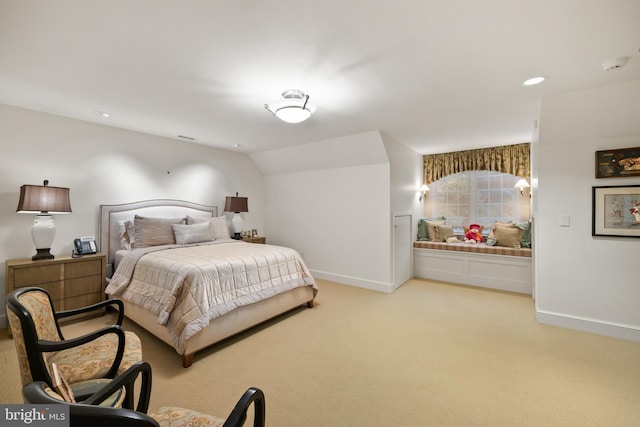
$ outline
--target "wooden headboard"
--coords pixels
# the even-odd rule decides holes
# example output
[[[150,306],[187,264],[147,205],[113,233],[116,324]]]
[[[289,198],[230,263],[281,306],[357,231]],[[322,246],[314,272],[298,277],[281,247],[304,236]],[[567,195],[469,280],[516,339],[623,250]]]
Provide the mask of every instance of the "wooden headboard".
[[[100,233],[99,237],[101,254],[102,253],[107,255],[107,276],[111,278],[115,256],[115,252],[121,248],[118,222],[129,220],[133,221],[135,215],[150,217],[179,217],[189,215],[195,217],[214,217],[218,216],[218,208],[215,206],[208,206],[186,201],[165,199],[150,200],[114,205],[100,205]]]

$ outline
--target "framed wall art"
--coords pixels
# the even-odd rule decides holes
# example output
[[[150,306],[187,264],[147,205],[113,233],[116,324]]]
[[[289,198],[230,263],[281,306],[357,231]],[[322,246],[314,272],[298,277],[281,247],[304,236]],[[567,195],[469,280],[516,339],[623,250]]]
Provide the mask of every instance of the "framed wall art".
[[[640,147],[634,148],[612,149],[608,150],[596,151],[596,167],[595,178],[601,178],[640,176]]]
[[[640,237],[640,186],[605,186],[592,188],[592,236],[636,237]]]

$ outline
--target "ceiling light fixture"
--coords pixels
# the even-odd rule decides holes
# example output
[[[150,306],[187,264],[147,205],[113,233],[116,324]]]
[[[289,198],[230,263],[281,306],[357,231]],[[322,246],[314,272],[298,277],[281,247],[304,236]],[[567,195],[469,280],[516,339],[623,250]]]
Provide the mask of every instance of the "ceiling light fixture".
[[[280,119],[288,123],[299,123],[309,118],[316,110],[316,106],[309,102],[309,95],[305,95],[302,91],[295,89],[283,91],[281,99],[271,104],[265,104],[263,107]]]
[[[543,76],[538,76],[536,77],[530,78],[523,82],[523,85],[528,86],[536,85],[542,83],[546,78]]]
[[[100,111],[94,111],[93,113],[103,118],[108,118],[112,115],[111,114],[106,112]]]

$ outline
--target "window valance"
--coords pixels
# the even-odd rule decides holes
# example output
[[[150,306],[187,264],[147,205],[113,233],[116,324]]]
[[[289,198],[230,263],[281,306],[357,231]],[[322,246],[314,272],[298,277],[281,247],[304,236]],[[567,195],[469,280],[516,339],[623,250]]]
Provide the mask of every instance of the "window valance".
[[[438,154],[423,155],[424,167],[424,181],[427,185],[447,175],[470,170],[486,170],[506,173],[525,178],[530,178],[530,143],[519,144]]]

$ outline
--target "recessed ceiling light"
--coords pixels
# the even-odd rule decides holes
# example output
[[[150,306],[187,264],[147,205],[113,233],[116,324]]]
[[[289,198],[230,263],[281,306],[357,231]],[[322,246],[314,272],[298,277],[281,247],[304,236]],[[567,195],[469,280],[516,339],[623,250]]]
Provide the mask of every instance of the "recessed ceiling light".
[[[523,82],[523,85],[528,86],[536,85],[543,82],[545,79],[545,77],[543,76],[539,76],[531,78]]]
[[[240,144],[236,143],[238,144],[234,144],[234,147],[239,148],[243,146],[244,145]]]
[[[93,113],[103,118],[108,118],[112,115],[110,113],[99,111],[94,111]]]

